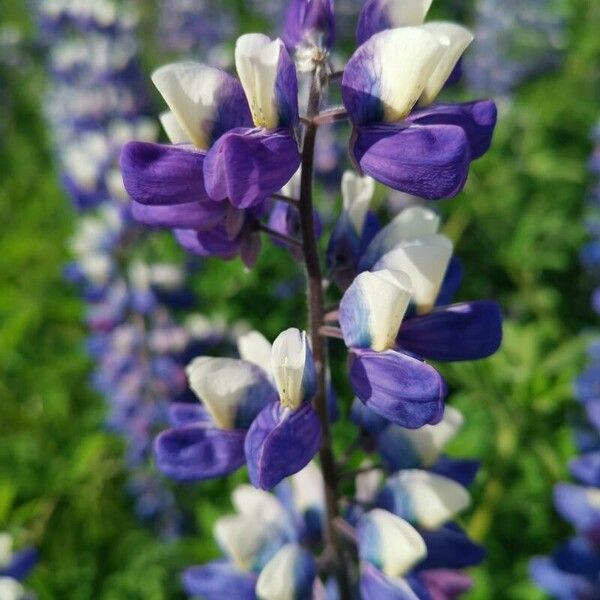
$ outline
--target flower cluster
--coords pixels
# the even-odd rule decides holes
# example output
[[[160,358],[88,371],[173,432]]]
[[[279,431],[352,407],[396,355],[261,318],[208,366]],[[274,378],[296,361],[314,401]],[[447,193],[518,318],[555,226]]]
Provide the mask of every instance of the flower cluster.
[[[21,583],[26,578],[36,565],[38,561],[38,552],[33,548],[28,548],[14,553],[13,546],[13,539],[11,535],[7,533],[0,533],[0,597],[3,600],[33,600],[33,596],[29,595]]]
[[[40,28],[49,47],[49,69],[52,79],[47,111],[63,176],[63,183],[75,206],[82,210],[71,245],[74,259],[65,269],[66,278],[78,285],[86,302],[86,322],[90,331],[87,348],[97,366],[92,377],[93,387],[108,401],[107,427],[123,436],[126,446],[126,465],[130,472],[127,488],[133,497],[136,513],[142,518],[153,523],[167,537],[179,532],[181,518],[171,491],[160,480],[149,459],[153,437],[166,424],[168,400],[186,396],[185,364],[191,356],[228,340],[222,329],[196,314],[181,326],[173,314],[192,305],[194,297],[187,285],[188,268],[168,261],[150,261],[144,256],[146,232],[132,219],[117,161],[122,145],[130,139],[157,140],[158,126],[147,115],[135,33],[136,19],[127,3],[60,0],[42,4],[39,14]]]
[[[477,0],[476,5],[476,40],[465,64],[465,74],[470,87],[474,90],[499,95],[509,95],[520,82],[535,76],[557,68],[560,63],[565,34],[565,21],[553,12],[549,3],[544,0],[512,0],[500,2],[496,0]]]
[[[592,600],[600,598],[600,369],[600,343],[595,339],[588,346],[589,364],[574,382],[575,396],[582,405],[585,412],[585,419],[577,428],[575,433],[577,445],[581,455],[571,461],[569,470],[578,483],[558,483],[554,489],[554,504],[558,513],[575,528],[576,536],[559,546],[550,557],[535,557],[530,564],[531,576],[538,586],[554,598],[574,600]],[[599,199],[600,166],[597,153],[600,148],[600,129],[597,125],[594,131],[595,150],[589,165],[595,180],[590,192],[590,204],[591,214],[587,226],[594,239],[585,246],[582,253],[583,264],[597,280],[599,261],[597,251],[599,231],[593,214],[597,213]],[[594,309],[598,314],[598,292],[594,291],[592,302]]]

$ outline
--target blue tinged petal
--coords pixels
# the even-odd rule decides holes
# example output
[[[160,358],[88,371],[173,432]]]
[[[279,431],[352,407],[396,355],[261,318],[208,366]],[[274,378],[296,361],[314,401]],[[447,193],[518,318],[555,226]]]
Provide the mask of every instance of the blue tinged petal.
[[[427,83],[445,52],[444,48],[432,34],[419,27],[405,27],[397,29],[389,30],[376,34],[358,48],[347,63],[342,80],[342,95],[344,104],[354,125],[364,125],[384,122],[389,123],[397,123],[407,116],[421,95]]]
[[[188,403],[174,402],[169,405],[168,410],[169,423],[174,427],[179,427],[196,424],[201,422],[212,423],[211,417],[207,410],[199,403]]]
[[[393,351],[377,352],[366,350],[353,350],[350,359],[350,380],[357,397],[373,411],[400,426],[410,428],[417,428],[425,425],[439,422],[443,416],[446,387],[442,378],[434,368],[410,356]]]
[[[289,544],[282,547],[265,566],[259,576],[256,586],[256,592],[259,600],[313,600],[313,587],[317,573],[315,559],[309,551],[296,544]]]
[[[480,461],[469,459],[458,459],[445,456],[442,456],[428,469],[432,472],[443,476],[453,480],[465,487],[470,487],[474,481],[481,465]]]
[[[194,596],[200,596],[208,600],[221,600],[225,598],[235,598],[241,600],[256,600],[255,588],[257,577],[254,573],[242,571],[229,561],[221,559],[199,566],[190,567],[184,571],[182,578],[184,587],[187,594]]]
[[[600,488],[600,451],[596,451],[585,454],[572,460],[570,464],[570,471],[580,482],[586,485]]]
[[[413,26],[422,24],[433,0],[367,0],[364,5],[359,16],[358,27],[356,32],[358,44],[362,44],[375,34],[388,29],[392,29],[400,27]]]
[[[360,596],[362,600],[419,600],[418,596],[411,588],[408,582],[404,579],[388,577],[374,566],[367,562],[362,562],[360,572]]]
[[[378,435],[389,426],[389,421],[375,412],[357,398],[354,398],[351,408],[350,417],[351,421],[364,432],[373,435]]]
[[[380,270],[376,272],[364,272],[358,275],[352,284],[346,291],[340,303],[339,320],[346,345],[355,348],[371,348],[377,351],[385,351],[395,346],[394,339],[398,332],[411,298],[411,282],[409,277],[401,271]]]
[[[283,407],[296,410],[305,402],[313,398],[317,390],[316,371],[312,354],[306,333],[295,328],[290,328],[281,333],[273,343],[271,354],[271,370],[279,395],[280,401]]]
[[[13,554],[7,564],[0,566],[0,577],[8,577],[20,581],[27,577],[39,561],[39,552],[34,548],[27,548]]]
[[[158,468],[164,474],[178,481],[199,481],[221,477],[230,474],[245,464],[244,445],[245,431],[233,430],[224,430],[202,423],[168,430],[158,435],[154,443],[154,452]]]
[[[450,569],[462,569],[480,564],[485,558],[486,554],[484,547],[472,541],[464,531],[457,524],[449,524],[434,531],[422,531],[421,533],[427,547],[427,556],[418,566],[418,570],[439,569],[443,568]]]
[[[579,531],[583,532],[590,531],[596,531],[600,529],[600,489],[575,485],[573,484],[562,483],[555,486],[554,491],[554,502],[556,510]]]
[[[535,557],[530,561],[529,568],[529,572],[532,579],[541,589],[555,597],[567,600],[574,600],[580,598],[589,598],[592,600],[597,600],[598,596],[596,593],[595,584],[584,577],[565,572],[559,569],[550,558],[544,557]]]
[[[313,46],[323,50],[330,49],[333,45],[335,34],[335,24],[333,0],[291,0],[288,5],[284,21],[284,29],[282,37],[286,45],[291,51],[305,47]]]
[[[245,450],[250,479],[255,487],[267,490],[272,488],[285,478],[296,473],[306,466],[318,451],[321,444],[322,433],[319,419],[315,411],[309,404],[305,404],[295,411],[285,409],[278,403],[274,403],[264,409],[253,422],[246,437]]]
[[[398,345],[405,350],[430,360],[449,361],[474,360],[488,357],[497,351],[502,341],[502,319],[501,308],[497,302],[483,300],[457,304],[436,309],[424,316],[418,316],[404,321],[397,338]]]
[[[436,306],[443,306],[452,303],[456,295],[464,277],[464,268],[460,260],[455,256],[451,257],[446,273],[436,300]]]
[[[191,388],[202,401],[206,409],[210,414],[215,425],[223,429],[248,429],[254,419],[265,406],[277,400],[277,395],[268,375],[259,367],[251,363],[237,359],[225,358],[200,357],[191,362],[187,370]]]
[[[358,548],[360,560],[370,563],[376,567],[389,577],[402,577],[418,563],[425,558],[427,552],[424,540],[418,532],[405,520],[385,510],[379,509],[373,509],[362,516],[359,520],[357,526]]]
[[[453,519],[470,505],[470,497],[468,492],[464,487],[449,479],[429,472],[416,470],[401,470],[387,479],[385,484],[378,496],[378,505],[385,509],[414,524],[425,529],[435,530],[445,523]]]

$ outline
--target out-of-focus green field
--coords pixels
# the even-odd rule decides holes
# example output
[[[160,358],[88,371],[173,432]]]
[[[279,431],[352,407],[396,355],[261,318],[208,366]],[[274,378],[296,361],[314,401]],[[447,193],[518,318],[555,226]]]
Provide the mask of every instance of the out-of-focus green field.
[[[569,531],[551,509],[551,486],[566,475],[566,459],[574,452],[568,423],[574,410],[570,382],[582,366],[584,343],[581,332],[595,324],[588,302],[592,284],[581,274],[577,252],[585,237],[580,221],[588,178],[585,165],[591,149],[589,131],[599,117],[600,5],[590,0],[569,0],[568,5],[568,45],[560,71],[524,84],[517,94],[512,112],[500,122],[491,152],[474,165],[466,191],[445,205],[447,232],[453,237],[467,273],[460,299],[487,297],[500,299],[507,315],[504,348],[494,358],[476,363],[441,366],[452,389],[450,400],[467,415],[467,426],[451,448],[456,455],[481,458],[483,466],[474,489],[473,510],[463,519],[470,532],[488,548],[489,558],[475,573],[477,584],[470,599],[516,600],[542,597],[527,580],[527,561],[533,554],[548,552]],[[0,528],[12,531],[20,542],[38,545],[43,559],[28,583],[42,599],[154,600],[179,598],[177,575],[185,565],[204,560],[216,552],[210,534],[211,522],[226,509],[232,480],[184,489],[181,502],[193,509],[191,523],[198,533],[178,543],[162,544],[135,519],[123,490],[124,476],[120,441],[102,430],[103,401],[88,390],[87,380],[91,366],[83,350],[82,306],[73,289],[62,281],[61,270],[68,257],[66,244],[76,218],[57,182],[48,134],[41,115],[43,80],[42,55],[32,51],[29,66],[9,70],[0,64]],[[246,320],[272,336],[286,326],[297,325],[303,301],[301,292],[288,300],[277,300],[277,275],[295,269],[279,248],[264,252],[257,270],[245,275],[240,263],[210,262],[194,282],[201,294],[201,311]],[[2,0],[0,22],[17,22],[27,27],[21,0]],[[342,424],[335,429],[340,446],[350,433]],[[347,391],[340,394],[343,407],[351,401]]]

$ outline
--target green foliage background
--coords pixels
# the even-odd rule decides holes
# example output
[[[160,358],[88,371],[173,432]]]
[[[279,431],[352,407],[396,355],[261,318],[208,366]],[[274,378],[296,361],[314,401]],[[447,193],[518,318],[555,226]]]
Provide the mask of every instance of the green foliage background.
[[[453,390],[449,400],[467,414],[467,426],[452,448],[457,455],[479,457],[484,464],[474,489],[474,507],[463,522],[489,549],[489,560],[474,573],[477,580],[471,599],[534,599],[543,597],[527,580],[527,560],[534,554],[547,552],[569,531],[551,509],[551,486],[566,475],[565,461],[574,452],[569,427],[572,414],[571,381],[582,365],[584,340],[580,333],[595,323],[588,304],[591,285],[580,272],[577,251],[585,238],[581,222],[587,179],[586,164],[591,148],[589,132],[599,116],[600,5],[592,0],[567,0],[568,44],[560,71],[522,85],[511,111],[501,120],[491,152],[474,165],[466,191],[445,206],[447,228],[468,271],[460,298],[492,297],[501,300],[507,316],[504,347],[494,358],[476,363],[441,366]],[[38,545],[43,559],[28,583],[42,599],[157,600],[179,598],[177,575],[184,565],[203,561],[216,552],[209,530],[215,518],[226,510],[230,487],[244,476],[177,491],[189,509],[197,532],[181,542],[164,544],[135,520],[123,489],[122,443],[102,430],[104,403],[87,388],[90,362],[83,352],[82,304],[60,275],[68,256],[65,245],[76,219],[57,182],[48,132],[42,118],[43,56],[31,47],[28,66],[10,70],[0,65],[0,528],[12,531],[20,542]],[[200,310],[232,319],[242,318],[271,336],[290,324],[298,325],[304,302],[301,290],[284,302],[277,295],[278,278],[295,276],[297,269],[281,250],[264,251],[256,271],[244,273],[240,263],[209,262],[194,282],[201,295]],[[0,23],[17,23],[32,34],[22,0],[1,0]],[[149,67],[157,63],[150,28],[145,37]],[[351,435],[347,426],[335,426],[339,446]],[[352,399],[340,381],[342,407]],[[253,29],[258,21],[247,18],[243,27]]]

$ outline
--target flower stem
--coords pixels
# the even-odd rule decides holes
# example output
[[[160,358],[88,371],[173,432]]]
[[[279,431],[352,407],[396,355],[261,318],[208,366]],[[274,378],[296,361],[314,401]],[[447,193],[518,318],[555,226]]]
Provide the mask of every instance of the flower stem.
[[[338,481],[332,447],[332,440],[326,399],[327,348],[325,339],[318,332],[323,323],[324,309],[324,297],[322,276],[314,225],[313,206],[313,171],[315,144],[318,125],[310,120],[319,112],[322,73],[318,70],[314,70],[307,110],[308,121],[305,128],[302,150],[300,200],[299,215],[303,241],[305,264],[307,278],[309,318],[313,354],[317,370],[317,392],[314,403],[322,428],[322,444],[320,450],[320,458],[325,487],[326,509],[325,540],[327,546],[331,547],[336,558],[336,572],[342,599],[350,599],[350,588],[347,572],[342,560],[343,552],[333,523],[339,515],[339,504]]]
[[[272,229],[263,223],[257,222],[256,229],[263,232],[267,234],[273,238],[278,240],[290,246],[302,249],[303,245],[301,241]]]

